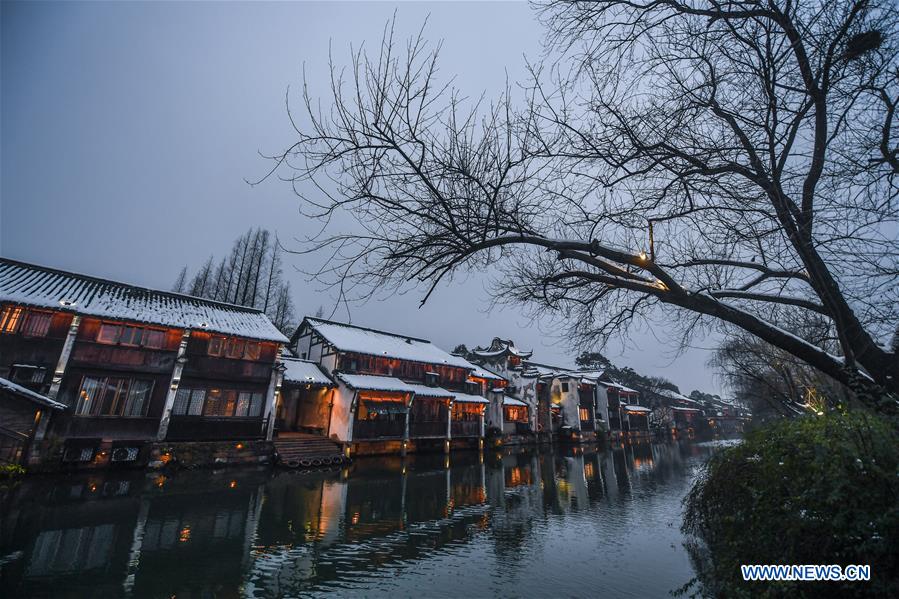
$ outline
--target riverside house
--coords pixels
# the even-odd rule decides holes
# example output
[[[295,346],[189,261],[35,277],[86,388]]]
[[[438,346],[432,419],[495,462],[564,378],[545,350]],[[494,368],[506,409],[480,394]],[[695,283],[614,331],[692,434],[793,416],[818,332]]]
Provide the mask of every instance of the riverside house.
[[[31,398],[44,414],[29,432],[29,464],[51,466],[61,463],[89,466],[177,459],[186,442],[206,442],[202,449],[208,459],[231,461],[251,459],[252,441],[263,441],[273,433],[272,410],[280,381],[280,354],[287,340],[259,310],[112,281],[0,258],[0,376],[44,399]],[[17,399],[28,401],[28,395],[18,392]]]
[[[480,447],[484,434],[485,409],[489,404],[487,388],[497,384],[463,358],[446,352],[427,340],[318,318],[306,317],[291,339],[291,349],[299,359],[314,365],[327,375],[333,386],[331,393],[295,393],[295,383],[287,382],[279,411],[285,414],[296,414],[295,422],[316,421],[314,433],[325,435],[344,445],[348,454],[400,453],[434,450],[449,451],[450,447]],[[292,424],[285,422],[282,429],[288,433]]]

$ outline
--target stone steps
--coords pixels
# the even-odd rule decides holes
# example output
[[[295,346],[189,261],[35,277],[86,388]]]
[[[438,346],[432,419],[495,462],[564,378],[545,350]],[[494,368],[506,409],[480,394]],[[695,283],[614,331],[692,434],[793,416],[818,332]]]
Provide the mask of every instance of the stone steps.
[[[289,437],[274,440],[276,460],[278,464],[291,468],[309,468],[324,467],[341,464],[347,461],[343,454],[341,446],[332,440],[322,437],[306,436],[302,437]]]

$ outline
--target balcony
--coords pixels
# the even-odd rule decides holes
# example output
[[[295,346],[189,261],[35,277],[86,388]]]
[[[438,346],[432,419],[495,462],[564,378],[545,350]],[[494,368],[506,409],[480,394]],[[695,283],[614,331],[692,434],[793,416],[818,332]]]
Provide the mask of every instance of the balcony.
[[[92,416],[72,416],[62,432],[57,429],[54,433],[56,436],[72,438],[91,438],[98,437],[106,439],[126,439],[130,440],[145,439],[154,439],[157,433],[159,425],[159,418],[155,417]]]
[[[380,419],[376,420],[356,420],[353,425],[353,440],[369,439],[400,438],[404,437],[405,425],[404,420],[395,420]]]
[[[434,421],[425,421],[423,422],[414,422],[410,423],[410,438],[446,438],[447,426],[446,422]]]
[[[261,438],[263,434],[263,419],[259,417],[253,418],[196,416],[172,416],[166,438],[170,440],[182,440],[199,441]]]
[[[516,435],[525,435],[533,433],[528,422],[512,422],[506,421],[503,425],[503,433],[509,435],[513,434]]]
[[[479,421],[452,421],[451,426],[451,435],[454,438],[469,437],[476,437],[480,436],[480,425]]]

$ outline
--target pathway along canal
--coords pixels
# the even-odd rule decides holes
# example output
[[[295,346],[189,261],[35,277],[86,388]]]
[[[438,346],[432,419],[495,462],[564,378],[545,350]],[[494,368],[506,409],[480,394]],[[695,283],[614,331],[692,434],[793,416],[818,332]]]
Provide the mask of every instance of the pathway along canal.
[[[646,443],[596,451],[565,448],[454,453],[450,456],[360,458],[346,470],[306,474],[265,469],[179,472],[174,474],[140,473],[27,477],[11,490],[0,491],[0,597],[273,597],[327,594],[358,597],[568,597],[572,596],[665,597],[694,576],[680,531],[682,500],[698,467],[713,449],[709,444]]]

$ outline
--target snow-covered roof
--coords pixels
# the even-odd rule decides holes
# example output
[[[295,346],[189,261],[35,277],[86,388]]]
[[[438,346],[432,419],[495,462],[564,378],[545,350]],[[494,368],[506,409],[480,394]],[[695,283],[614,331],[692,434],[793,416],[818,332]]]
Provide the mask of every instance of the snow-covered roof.
[[[397,378],[393,377],[370,375],[337,373],[337,378],[342,381],[348,386],[356,390],[388,391],[393,392],[414,393],[414,387]]]
[[[507,396],[503,400],[503,406],[514,406],[527,407],[527,404],[517,399]]]
[[[648,413],[652,411],[650,409],[642,406],[632,405],[624,405],[623,407],[626,411],[637,412],[643,412]]]
[[[488,404],[489,402],[487,399],[477,395],[465,394],[467,393],[454,392],[455,400],[456,402],[471,403]]]
[[[465,361],[472,370],[469,374],[469,376],[493,380],[507,380],[506,378],[480,365],[475,364],[466,360]],[[455,356],[463,360],[465,359],[457,356]]]
[[[674,406],[671,409],[675,411],[684,412],[700,412],[700,410],[695,408],[690,408]]]
[[[0,258],[0,301],[69,312],[88,316],[208,331],[248,338],[285,343],[287,339],[260,310],[185,295],[150,289],[113,281]]]
[[[0,390],[4,391],[39,404],[43,406],[55,409],[64,409],[68,406],[64,404],[51,399],[4,378],[0,378]]]
[[[317,363],[311,361],[288,357],[282,358],[286,369],[283,377],[285,382],[316,385],[333,385],[333,381],[321,368]]]
[[[523,358],[530,358],[533,352],[520,350],[516,348],[512,340],[505,340],[497,337],[493,339],[489,347],[485,348],[477,347],[471,353],[483,357],[494,357],[506,354],[513,355]]]
[[[412,388],[416,398],[417,397],[448,398],[452,398],[456,393],[443,388],[434,386],[435,387],[419,384],[405,383]]]
[[[690,398],[669,389],[661,389],[655,393],[667,398],[688,403],[696,404],[699,403]]]
[[[622,385],[613,382],[607,381],[599,381],[603,384],[610,388],[616,388],[619,392],[630,393],[638,394],[638,391]]]
[[[470,369],[470,363],[463,358],[452,355],[436,346],[427,340],[385,332],[363,327],[309,317],[305,317],[304,322],[339,351],[351,352],[368,355],[386,357],[436,365],[446,365]]]

